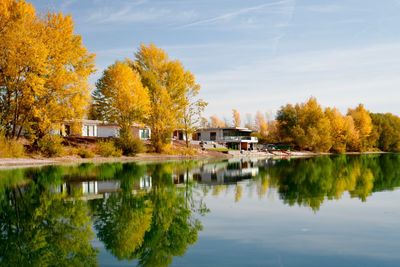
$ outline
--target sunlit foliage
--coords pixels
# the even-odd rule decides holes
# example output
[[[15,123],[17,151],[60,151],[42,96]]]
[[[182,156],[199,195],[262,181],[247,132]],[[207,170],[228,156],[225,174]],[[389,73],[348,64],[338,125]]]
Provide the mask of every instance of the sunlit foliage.
[[[241,117],[239,111],[235,109],[233,109],[232,112],[233,122],[233,126],[236,127],[240,127],[241,125]]]
[[[143,123],[147,117],[150,110],[150,103],[148,91],[147,89],[143,87],[139,74],[135,71],[125,62],[118,62],[118,61],[107,68],[104,72],[102,77],[96,82],[96,89],[93,94],[94,102],[94,111],[96,119],[111,122],[118,123],[121,132],[126,134],[130,132],[130,127],[137,123]]]
[[[142,44],[135,56],[135,60],[131,66],[141,75],[143,85],[149,90],[150,102],[150,112],[146,123],[150,126],[152,133],[151,141],[156,152],[162,152],[164,148],[170,141],[173,132],[185,116],[185,112],[190,104],[188,95],[197,95],[200,86],[196,83],[194,75],[189,71],[185,69],[180,61],[170,59],[167,53],[153,44],[147,45]]]
[[[37,16],[34,7],[24,1],[4,0],[0,5],[0,64],[0,126],[9,138],[17,138],[21,136],[24,130],[33,140],[39,139],[49,133],[56,123],[62,120],[80,119],[86,111],[90,97],[90,89],[87,81],[89,76],[94,70],[94,55],[89,53],[82,44],[81,36],[75,34],[72,18],[61,13],[53,13],[49,12],[43,16]]]

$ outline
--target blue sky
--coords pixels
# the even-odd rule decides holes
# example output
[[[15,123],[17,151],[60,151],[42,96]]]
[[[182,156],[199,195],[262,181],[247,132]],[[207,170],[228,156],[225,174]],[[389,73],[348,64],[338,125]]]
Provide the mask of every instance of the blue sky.
[[[273,115],[280,106],[289,103],[302,102],[314,95],[323,106],[337,106],[343,113],[349,108],[363,102],[372,112],[390,112],[400,115],[400,15],[400,0],[277,0],[133,0],[68,0],[62,1],[36,0],[32,2],[39,12],[60,11],[72,15],[76,24],[76,32],[82,35],[85,44],[91,52],[96,53],[96,64],[98,71],[91,79],[92,83],[100,76],[103,69],[118,59],[132,58],[140,43],[154,43],[167,51],[172,58],[180,59],[186,67],[194,73],[202,87],[201,97],[210,103],[205,114],[230,118],[232,108],[238,109],[244,118],[246,113],[254,113],[259,110]]]

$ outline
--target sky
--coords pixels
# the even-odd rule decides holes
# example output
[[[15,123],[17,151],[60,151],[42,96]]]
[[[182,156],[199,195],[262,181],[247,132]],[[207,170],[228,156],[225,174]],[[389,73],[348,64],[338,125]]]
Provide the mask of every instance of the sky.
[[[76,33],[82,35],[84,45],[96,55],[96,72],[91,78],[92,86],[101,75],[103,70],[115,61],[133,57],[140,43],[153,43],[167,51],[171,58],[180,60],[195,76],[202,89],[200,96],[209,103],[204,116],[216,115],[231,119],[232,109],[238,109],[244,118],[247,113],[255,114],[258,110],[265,113],[272,119],[279,108],[284,104],[303,102],[313,95],[324,106],[335,106],[344,112],[362,102],[371,112],[389,112],[400,115],[400,9],[400,0],[216,0],[63,0],[31,0],[39,13],[50,11],[71,14],[76,24]]]

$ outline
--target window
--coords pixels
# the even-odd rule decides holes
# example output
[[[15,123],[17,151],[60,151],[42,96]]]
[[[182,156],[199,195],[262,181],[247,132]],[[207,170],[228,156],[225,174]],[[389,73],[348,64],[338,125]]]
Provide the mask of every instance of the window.
[[[212,141],[216,141],[216,132],[210,132],[210,140]]]
[[[150,137],[150,130],[148,129],[141,129],[140,132],[140,138],[146,140],[144,139],[149,139]]]
[[[88,126],[84,125],[83,128],[82,135],[84,136],[88,136]]]
[[[65,125],[65,135],[67,136],[71,135],[71,126],[69,125]]]

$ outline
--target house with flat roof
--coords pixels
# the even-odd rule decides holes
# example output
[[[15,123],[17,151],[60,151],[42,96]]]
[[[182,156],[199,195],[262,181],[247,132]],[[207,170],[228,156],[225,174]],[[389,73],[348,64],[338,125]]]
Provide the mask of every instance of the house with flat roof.
[[[247,150],[254,150],[254,145],[258,143],[257,137],[250,136],[253,131],[247,128],[237,127],[225,127],[223,128],[202,128],[197,130],[193,136],[193,140],[201,141],[206,142],[215,142],[224,145],[228,148],[232,149]]]
[[[117,124],[113,123],[106,122],[98,120],[93,120],[84,119],[80,120],[72,121],[67,121],[63,122],[59,133],[63,136],[72,136],[91,137],[110,138],[114,138],[119,137],[120,128]],[[142,140],[148,140],[151,136],[151,132],[149,127],[136,124],[131,127],[131,131],[132,135]]]

